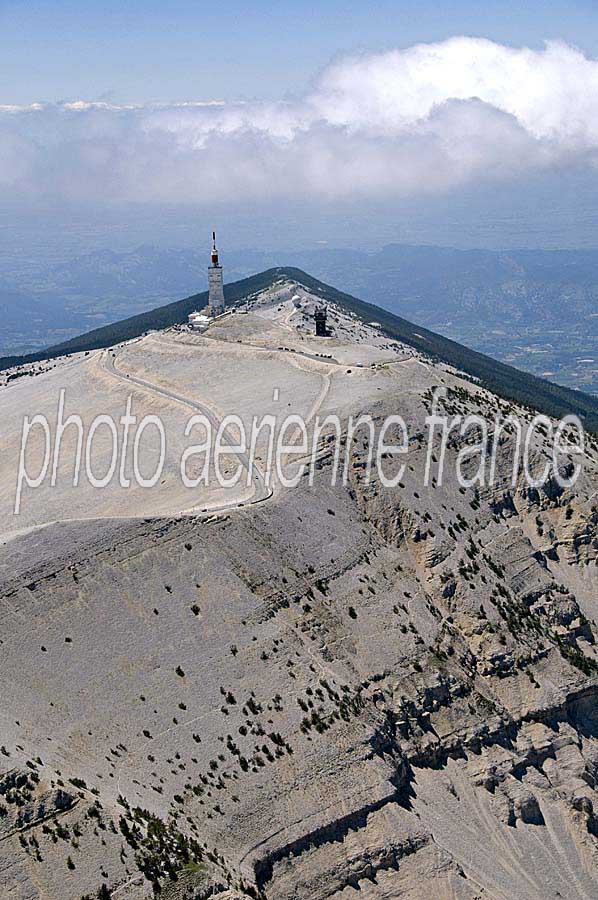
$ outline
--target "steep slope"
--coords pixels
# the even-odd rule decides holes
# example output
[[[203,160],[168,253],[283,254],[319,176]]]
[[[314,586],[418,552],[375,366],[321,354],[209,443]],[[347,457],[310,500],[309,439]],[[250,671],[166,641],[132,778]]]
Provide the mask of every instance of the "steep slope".
[[[224,286],[227,305],[234,305],[270,287],[280,279],[290,279],[358,316],[363,322],[378,321],[389,336],[402,341],[465,372],[496,393],[557,417],[572,414],[581,416],[588,431],[598,431],[598,398],[557,385],[514,368],[409,322],[377,306],[362,301],[321,282],[298,269],[278,267]],[[161,329],[186,321],[188,314],[195,309],[202,308],[207,302],[207,291],[98,329],[35,354],[0,359],[0,371],[68,354],[108,347],[119,342],[137,337],[152,329]]]
[[[271,287],[254,300],[250,313],[226,316],[201,337],[175,329],[66,361],[0,389],[0,408],[32,410],[62,382],[77,388],[79,403],[103,400],[110,411],[120,410],[123,378],[134,384],[139,412],[180,408],[182,397],[248,418],[279,406],[302,414],[312,429],[315,414],[370,415],[377,426],[398,410],[410,424],[408,455],[387,461],[389,475],[406,462],[400,482],[386,487],[376,469],[369,478],[367,429],[348,446],[346,431],[325,430],[317,436],[313,481],[303,474],[295,488],[276,483],[271,496],[248,503],[239,495],[226,511],[176,515],[160,506],[173,493],[170,482],[147,493],[142,511],[125,492],[95,517],[88,494],[88,520],[68,521],[79,491],[58,480],[62,522],[4,537],[0,553],[2,730],[0,752],[0,893],[14,900],[73,900],[100,895],[140,900],[156,893],[171,900],[246,897],[307,900],[363,898],[535,900],[588,900],[598,894],[597,743],[598,454],[590,441],[576,487],[563,489],[553,477],[537,489],[512,474],[515,435],[505,432],[492,485],[463,487],[434,469],[429,484],[423,483],[427,452],[425,425],[434,387],[445,387],[447,413],[516,413],[527,423],[532,416],[457,373],[331,305],[332,338],[317,343],[307,328],[317,295],[295,283]],[[449,472],[471,440],[455,431],[447,448]],[[544,463],[548,438],[537,431],[531,448],[534,464]],[[49,493],[26,497],[33,521],[40,521]],[[347,461],[347,482],[333,478],[337,449]],[[568,472],[575,458],[565,453],[561,465]],[[303,455],[286,464],[295,474]]]
[[[469,349],[460,344],[411,323],[372,304],[367,304],[290,268],[287,275],[295,278],[315,293],[354,312],[365,321],[377,320],[389,336],[404,341],[419,350],[452,365],[476,379],[487,388],[500,395],[557,417],[573,413],[583,418],[585,426],[591,431],[598,431],[598,399],[578,391],[574,391],[534,376]]]

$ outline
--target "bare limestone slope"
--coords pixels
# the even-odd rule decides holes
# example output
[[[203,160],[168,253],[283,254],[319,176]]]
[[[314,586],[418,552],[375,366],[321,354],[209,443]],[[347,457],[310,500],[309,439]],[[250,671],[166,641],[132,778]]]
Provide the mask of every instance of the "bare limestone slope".
[[[512,434],[504,437],[493,487],[461,488],[449,477],[422,485],[427,450],[423,426],[435,385],[447,387],[449,410],[490,414],[509,406],[473,384],[333,310],[334,337],[318,344],[308,335],[310,296],[295,310],[293,286],[284,286],[255,299],[249,314],[226,317],[201,338],[172,329],[114,349],[114,364],[99,353],[0,390],[8,416],[36,400],[49,405],[61,380],[120,410],[127,374],[141,409],[162,408],[175,430],[186,401],[208,409],[217,421],[232,411],[245,420],[284,407],[313,423],[317,414],[370,412],[376,423],[399,411],[410,424],[411,437],[403,480],[390,489],[368,473],[367,434],[361,431],[348,452],[348,483],[331,485],[337,443],[332,432],[319,436],[314,483],[304,476],[295,488],[253,486],[246,492],[187,494],[171,472],[154,490],[124,496],[113,486],[100,498],[59,478],[56,488],[29,493],[21,522],[10,518],[12,462],[2,455],[3,536],[1,549],[0,896],[17,900],[79,900],[84,896],[140,900],[158,891],[167,900],[258,897],[279,900],[371,898],[533,900],[598,896],[598,651],[598,504],[598,460],[590,444],[576,488],[563,490],[553,478],[538,490],[511,476]],[[449,468],[468,438],[455,435],[447,448]],[[532,453],[542,462],[546,443],[539,432]]]

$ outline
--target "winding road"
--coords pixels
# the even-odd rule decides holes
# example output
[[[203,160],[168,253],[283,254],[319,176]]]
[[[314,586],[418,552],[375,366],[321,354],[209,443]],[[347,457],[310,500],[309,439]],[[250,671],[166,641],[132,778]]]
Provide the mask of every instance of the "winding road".
[[[112,348],[104,352],[103,363],[105,370],[110,374],[128,384],[134,384],[144,389],[181,404],[203,415],[217,432],[221,426],[222,422],[210,407],[198,401],[156,385],[147,380],[123,371],[116,365],[116,351]],[[247,454],[235,450],[235,454],[248,475],[248,479],[253,487],[253,494],[249,499],[245,500],[234,499],[227,503],[201,508],[200,512],[217,512],[263,502],[271,497],[273,493],[272,488],[267,485],[259,468],[250,458]],[[230,440],[230,435],[224,430],[222,445],[234,447],[235,443]]]

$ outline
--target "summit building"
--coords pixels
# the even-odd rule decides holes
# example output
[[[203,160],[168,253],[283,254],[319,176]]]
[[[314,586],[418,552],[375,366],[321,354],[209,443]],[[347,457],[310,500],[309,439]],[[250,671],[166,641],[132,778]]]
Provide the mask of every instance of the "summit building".
[[[204,331],[208,326],[211,320],[225,312],[225,303],[223,289],[223,278],[222,267],[219,262],[219,257],[216,242],[215,231],[212,235],[211,263],[208,269],[208,286],[209,290],[208,303],[202,312],[194,311],[188,315],[188,327],[193,330]]]
[[[216,239],[215,232],[213,232],[213,242],[211,254],[211,264],[208,268],[208,278],[209,296],[207,314],[213,318],[225,312],[225,303],[223,289],[223,274],[222,267],[219,262],[219,256],[216,244]]]

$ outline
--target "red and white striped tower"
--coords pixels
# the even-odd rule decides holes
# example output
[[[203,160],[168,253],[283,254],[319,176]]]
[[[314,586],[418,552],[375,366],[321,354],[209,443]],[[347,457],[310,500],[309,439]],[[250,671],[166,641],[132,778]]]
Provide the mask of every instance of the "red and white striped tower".
[[[216,245],[216,239],[215,232],[213,232],[213,244],[211,254],[211,264],[208,269],[209,303],[210,311],[213,316],[219,315],[225,311],[225,303],[223,289],[223,278],[222,267],[219,263],[219,257]]]

